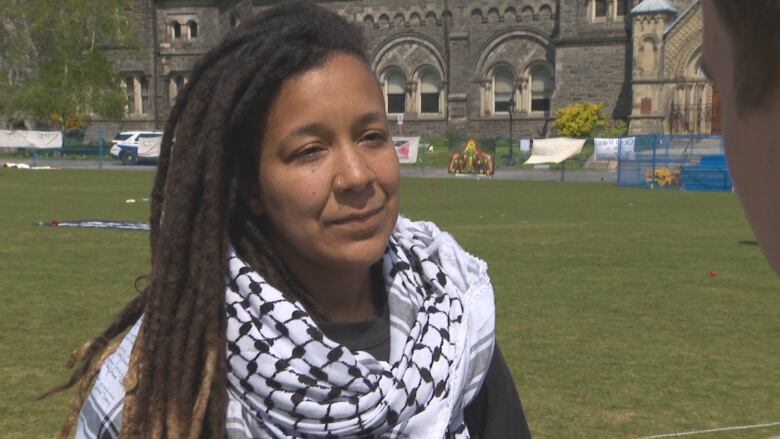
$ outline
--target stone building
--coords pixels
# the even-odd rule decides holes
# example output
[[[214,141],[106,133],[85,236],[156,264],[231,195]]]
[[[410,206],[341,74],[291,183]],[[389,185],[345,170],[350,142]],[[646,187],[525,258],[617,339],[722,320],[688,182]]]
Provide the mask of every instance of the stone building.
[[[514,134],[525,136],[551,135],[555,110],[571,103],[583,101],[603,103],[607,117],[630,120],[632,132],[708,131],[718,125],[702,114],[718,99],[700,72],[701,19],[697,0],[437,0],[426,3],[404,0],[321,1],[317,2],[362,26],[368,42],[371,64],[381,82],[394,132],[434,136],[456,131],[474,136],[507,136],[509,129],[509,112],[511,107]],[[91,129],[102,128],[107,137],[117,130],[160,128],[198,58],[241,21],[279,2],[267,0],[134,0],[128,15],[136,26],[140,50],[115,49],[111,55],[122,73],[122,84],[128,99],[128,116],[121,122],[95,120]]]

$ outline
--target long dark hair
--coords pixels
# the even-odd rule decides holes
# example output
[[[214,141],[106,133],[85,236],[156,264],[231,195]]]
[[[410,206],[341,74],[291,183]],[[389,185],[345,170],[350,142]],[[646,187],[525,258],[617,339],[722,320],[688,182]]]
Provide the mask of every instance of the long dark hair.
[[[225,432],[226,382],[224,287],[227,245],[233,243],[241,256],[278,288],[298,298],[317,316],[316,305],[275,256],[265,236],[262,220],[251,216],[245,198],[246,187],[258,184],[258,147],[269,107],[284,81],[324,63],[334,53],[347,53],[365,61],[365,45],[361,30],[333,12],[308,4],[288,4],[265,11],[238,27],[196,65],[190,81],[178,97],[167,122],[163,136],[159,164],[151,199],[151,272],[148,286],[120,312],[104,332],[73,353],[78,364],[69,381],[51,392],[80,384],[61,434],[68,435],[103,360],[115,350],[123,333],[143,315],[143,322],[134,345],[127,377],[121,437],[199,437],[222,438]]]

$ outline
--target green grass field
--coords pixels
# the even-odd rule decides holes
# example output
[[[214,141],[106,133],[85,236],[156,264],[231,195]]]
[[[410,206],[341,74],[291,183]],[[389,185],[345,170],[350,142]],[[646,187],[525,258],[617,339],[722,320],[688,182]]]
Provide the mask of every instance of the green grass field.
[[[650,191],[620,188],[605,184],[420,179],[402,181],[402,213],[414,219],[431,219],[453,234],[466,249],[488,261],[496,292],[498,338],[521,393],[532,432],[538,438],[628,438],[691,430],[780,421],[780,281],[766,264],[733,194]],[[33,404],[34,395],[66,378],[65,362],[71,349],[100,330],[134,293],[133,280],[148,269],[148,234],[144,232],[45,228],[31,225],[36,221],[75,219],[147,220],[148,202],[126,203],[125,199],[148,197],[153,176],[151,172],[97,171],[23,171],[0,169],[0,409],[0,438],[53,437],[64,415],[70,393]],[[695,436],[711,438],[767,438],[780,434],[780,427]]]

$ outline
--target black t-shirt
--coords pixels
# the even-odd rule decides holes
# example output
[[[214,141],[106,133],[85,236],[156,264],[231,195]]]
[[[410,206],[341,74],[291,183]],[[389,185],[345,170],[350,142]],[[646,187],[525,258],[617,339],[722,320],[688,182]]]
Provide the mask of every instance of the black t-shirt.
[[[469,406],[465,410],[464,416],[466,424],[473,439],[525,439],[531,437],[519,397],[510,372],[496,344],[483,386]],[[386,298],[376,297],[377,314],[366,321],[351,323],[321,323],[320,328],[327,337],[353,350],[363,350],[381,361],[389,360],[390,344],[390,325],[389,314],[386,304]]]

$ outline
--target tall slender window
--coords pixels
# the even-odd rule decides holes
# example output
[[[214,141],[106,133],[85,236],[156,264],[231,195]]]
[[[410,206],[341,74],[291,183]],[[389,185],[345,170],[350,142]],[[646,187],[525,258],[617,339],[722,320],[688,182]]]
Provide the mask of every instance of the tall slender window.
[[[140,82],[141,94],[141,109],[140,113],[145,114],[149,111],[150,106],[149,99],[149,84],[147,78],[141,78],[139,82]]]
[[[421,93],[420,95],[421,113],[439,113],[440,91],[440,87],[441,81],[437,73],[431,71],[422,74],[420,88]]]
[[[387,77],[386,89],[387,97],[387,113],[405,113],[405,90],[406,80],[402,74],[398,72],[392,72]]]
[[[193,39],[198,37],[198,26],[197,22],[193,21],[188,22],[189,39]]]
[[[170,78],[169,91],[169,104],[173,104],[176,98],[181,91],[185,83],[183,75],[177,75]]]
[[[127,103],[127,113],[131,114],[135,113],[135,102],[134,81],[134,77],[130,76],[123,79]]]
[[[181,38],[181,26],[179,22],[177,21],[172,21],[171,24],[171,31],[172,39],[177,39]]]
[[[626,12],[626,0],[616,0],[616,16],[618,17],[625,16]]]
[[[542,111],[547,112],[550,108],[550,100],[554,87],[553,79],[551,73],[546,67],[538,67],[532,71],[531,88],[531,111]]]
[[[607,1],[605,0],[594,0],[594,17],[597,18],[606,18],[607,14]]]
[[[494,75],[494,113],[509,111],[509,102],[513,92],[514,86],[514,76],[510,70],[505,68],[497,69]]]

